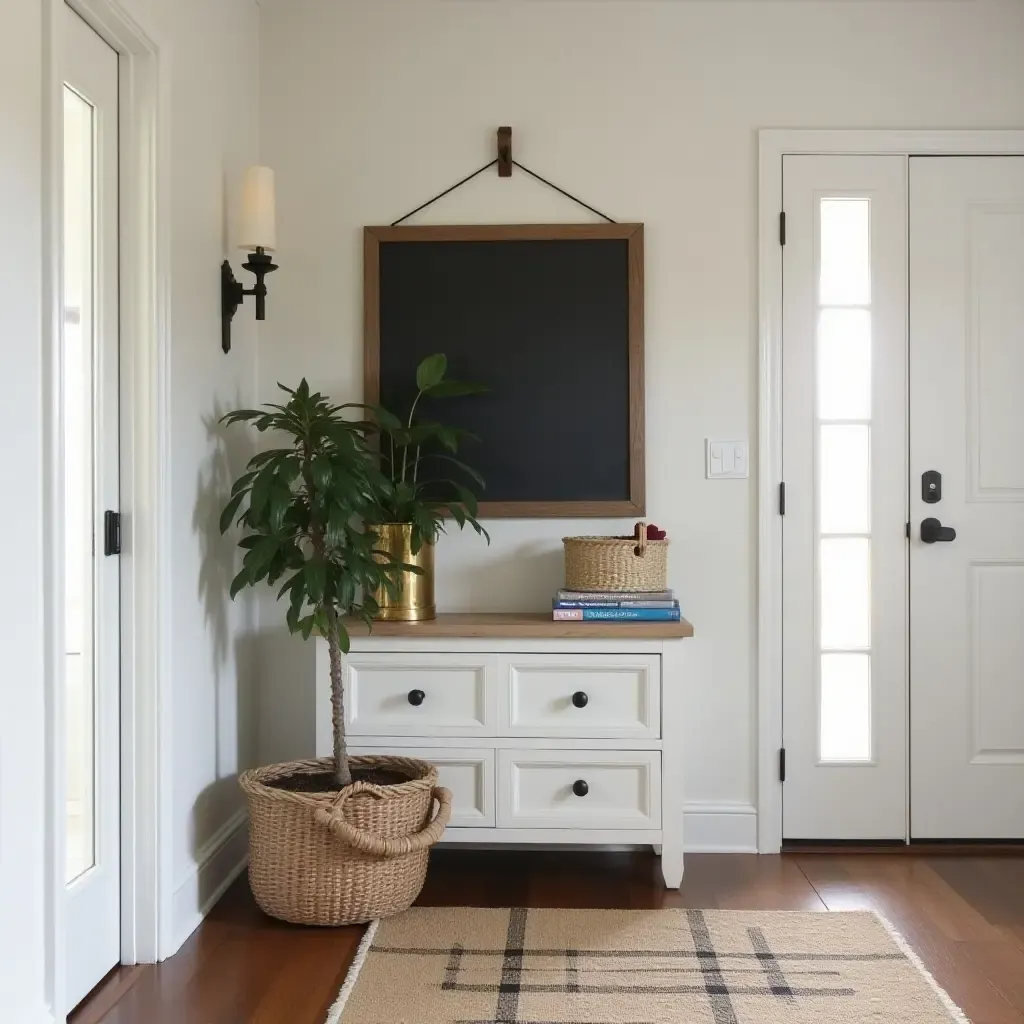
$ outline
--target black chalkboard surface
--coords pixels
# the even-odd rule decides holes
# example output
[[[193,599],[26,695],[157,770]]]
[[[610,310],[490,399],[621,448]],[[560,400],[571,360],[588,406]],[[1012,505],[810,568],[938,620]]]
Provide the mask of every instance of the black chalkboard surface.
[[[367,228],[365,236],[366,399],[401,414],[415,395],[415,368],[427,354],[445,352],[451,377],[487,385],[489,392],[420,406],[423,415],[474,432],[481,440],[466,442],[460,455],[487,480],[480,513],[489,516],[608,516],[643,514],[643,272],[642,225],[558,225],[546,226]]]

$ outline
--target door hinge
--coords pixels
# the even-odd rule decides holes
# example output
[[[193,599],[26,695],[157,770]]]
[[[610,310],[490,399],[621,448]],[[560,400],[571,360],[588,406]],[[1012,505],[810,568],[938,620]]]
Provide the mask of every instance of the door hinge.
[[[108,510],[104,512],[104,555],[117,555],[121,554],[121,516],[119,512]]]
[[[786,486],[785,482],[780,482],[779,487],[779,515],[785,516],[786,512]]]
[[[786,780],[786,751],[784,747],[779,750],[779,781],[784,783]]]
[[[781,246],[785,246],[786,242],[786,214],[784,211],[779,214],[779,242]]]
[[[911,537],[911,523],[906,521],[905,532],[906,538],[909,540]]]

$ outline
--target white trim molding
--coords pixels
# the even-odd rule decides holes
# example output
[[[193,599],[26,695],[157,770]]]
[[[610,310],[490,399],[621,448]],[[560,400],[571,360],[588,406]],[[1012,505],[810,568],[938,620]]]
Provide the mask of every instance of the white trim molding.
[[[758,853],[757,810],[752,804],[737,802],[722,803],[695,801],[684,804],[684,850],[688,853]]]
[[[125,526],[121,571],[122,629],[121,668],[121,951],[123,964],[156,962],[170,946],[162,934],[170,928],[170,894],[164,880],[170,829],[170,695],[162,682],[169,678],[168,508],[169,324],[169,82],[164,47],[116,0],[68,0],[68,4],[119,54],[120,150],[121,503]],[[49,559],[44,567],[47,648],[44,685],[47,711],[45,730],[48,770],[46,820],[46,997],[54,1019],[63,1021],[64,935],[64,695],[60,596],[63,592],[61,536],[62,472],[60,369],[62,334],[61,226],[62,220],[62,73],[58,32],[64,0],[44,0],[44,155],[43,321],[45,438],[44,443],[45,512]]]
[[[194,866],[175,884],[172,900],[172,923],[173,948],[177,950],[200,924],[215,904],[248,864],[248,814],[243,807],[219,828],[196,853]]]
[[[759,210],[758,219],[759,295],[758,317],[759,333],[758,664],[757,849],[762,853],[778,853],[782,840],[782,785],[779,780],[778,752],[782,744],[782,518],[779,514],[779,485],[784,479],[782,460],[782,249],[779,238],[779,215],[782,211],[782,167],[784,155],[872,155],[930,156],[945,155],[1024,155],[1024,130],[809,130],[767,129],[759,131]]]

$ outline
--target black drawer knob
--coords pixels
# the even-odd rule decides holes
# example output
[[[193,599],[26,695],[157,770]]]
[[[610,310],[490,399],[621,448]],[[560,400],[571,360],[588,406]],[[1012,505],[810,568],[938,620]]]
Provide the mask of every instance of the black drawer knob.
[[[573,705],[577,708],[584,708],[589,703],[589,697],[584,691],[577,691],[572,696],[571,700]]]
[[[408,693],[408,702],[414,706],[421,706],[425,699],[425,692],[419,689],[414,689]]]
[[[574,782],[572,789],[573,793],[578,797],[585,797],[589,791],[589,787],[586,781],[581,779]]]

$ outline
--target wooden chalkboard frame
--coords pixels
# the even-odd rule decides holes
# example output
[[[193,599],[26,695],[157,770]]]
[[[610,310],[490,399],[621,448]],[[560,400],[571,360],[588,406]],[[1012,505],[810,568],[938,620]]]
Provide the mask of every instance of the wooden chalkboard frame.
[[[364,402],[377,403],[380,396],[380,244],[385,243],[449,242],[472,241],[625,240],[627,244],[628,279],[628,358],[629,392],[628,407],[629,495],[625,500],[582,501],[480,501],[480,516],[494,518],[584,517],[614,517],[646,514],[645,490],[644,263],[643,224],[634,223],[591,224],[411,226],[372,226],[364,228]]]

